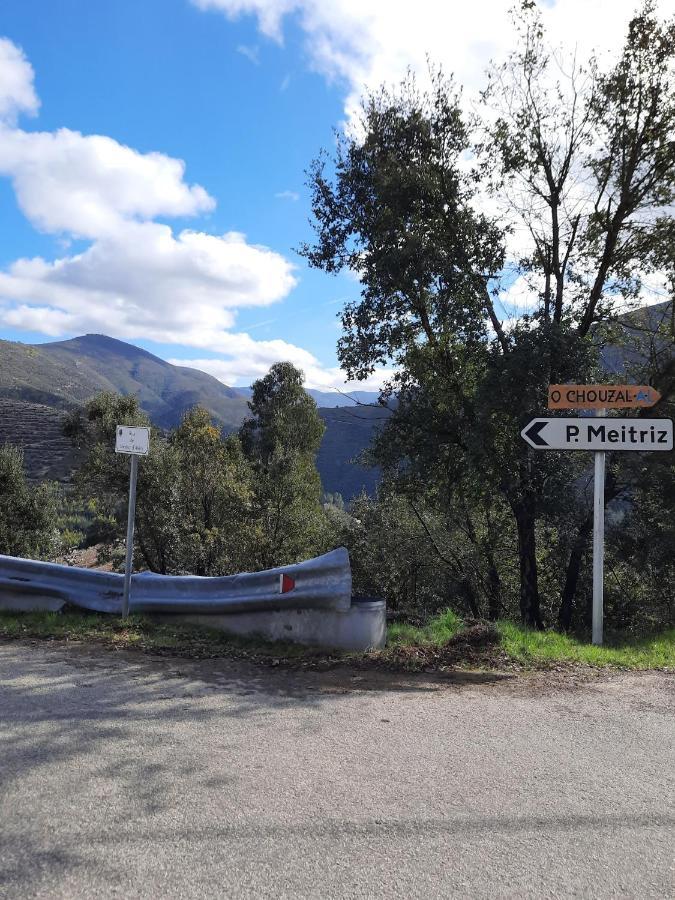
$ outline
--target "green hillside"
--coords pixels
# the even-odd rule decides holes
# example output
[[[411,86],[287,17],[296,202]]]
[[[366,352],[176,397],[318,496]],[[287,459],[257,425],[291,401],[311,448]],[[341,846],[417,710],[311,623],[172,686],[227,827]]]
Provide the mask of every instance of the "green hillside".
[[[7,341],[0,341],[0,396],[60,408],[67,408],[82,402],[98,389],[96,385],[98,381],[93,385],[78,368],[69,361],[64,361],[52,357],[48,350],[49,344],[35,346]]]
[[[114,391],[124,395],[137,394],[142,407],[156,424],[163,428],[178,424],[184,412],[199,402],[226,431],[237,429],[247,411],[246,402],[237,393],[208,374],[190,368],[174,366],[142,349],[103,335],[85,335],[70,340],[31,346],[6,342],[0,343],[0,395],[41,402],[54,406],[64,406],[80,403],[102,390]]]
[[[156,425],[166,428],[177,425],[186,410],[199,403],[227,433],[236,430],[248,413],[245,389],[228,387],[210,375],[194,369],[175,366],[134,345],[102,335],[89,334],[69,340],[33,345],[0,340],[0,443],[11,442],[24,448],[31,478],[67,478],[76,462],[68,443],[60,436],[60,423],[64,411],[80,404],[102,390],[138,395],[142,407]],[[344,406],[319,409],[327,429],[316,461],[325,492],[339,492],[347,500],[364,490],[373,494],[380,473],[354,462],[369,445],[374,429],[383,426],[388,411],[378,406]],[[640,334],[649,335],[657,325],[672,316],[672,306],[665,302],[627,315],[622,323],[627,341],[603,347],[603,363],[608,372],[618,375],[647,354],[647,348],[640,346]],[[672,346],[664,339],[655,342],[659,352],[672,352]],[[319,404],[323,396],[315,392]]]
[[[371,406],[320,408],[319,412],[326,426],[326,430],[317,458],[317,466],[321,475],[323,487],[326,492],[339,492],[347,501],[365,490],[369,494],[374,494],[380,475],[379,470],[361,465],[354,462],[370,444],[374,431],[382,427],[390,413],[383,407]]]
[[[60,423],[65,411],[81,404],[100,391],[113,391],[124,395],[137,394],[142,408],[157,426],[167,428],[177,425],[186,410],[198,404],[206,408],[217,423],[227,432],[236,431],[248,413],[247,401],[240,391],[230,388],[208,374],[190,368],[175,366],[136,346],[101,335],[86,335],[69,340],[35,345],[0,341],[0,444],[8,442],[24,448],[30,478],[67,478],[75,463],[70,446],[60,434]],[[361,407],[349,409],[336,408],[319,410],[328,427],[317,460],[325,491],[340,492],[346,500],[365,489],[373,493],[378,477],[377,472],[351,463],[369,444],[372,430],[382,417],[383,410]]]

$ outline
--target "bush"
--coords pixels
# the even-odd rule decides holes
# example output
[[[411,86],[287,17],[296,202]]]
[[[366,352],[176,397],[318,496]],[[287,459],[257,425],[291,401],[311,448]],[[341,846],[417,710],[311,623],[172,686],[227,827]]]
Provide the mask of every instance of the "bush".
[[[49,558],[58,547],[59,539],[57,524],[59,493],[57,485],[48,482],[34,487],[29,485],[25,475],[23,454],[20,449],[6,445],[0,448],[0,554],[33,558]]]

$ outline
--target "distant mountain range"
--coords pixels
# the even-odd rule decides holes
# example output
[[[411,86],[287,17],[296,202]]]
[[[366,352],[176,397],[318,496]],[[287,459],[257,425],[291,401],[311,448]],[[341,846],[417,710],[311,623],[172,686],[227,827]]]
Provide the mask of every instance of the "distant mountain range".
[[[352,407],[362,404],[377,404],[379,392],[365,391],[324,391],[308,388],[307,391],[320,408]],[[252,387],[234,387],[233,390],[243,397],[248,400],[252,394]]]
[[[0,444],[7,442],[22,446],[31,477],[67,479],[77,462],[70,444],[61,436],[60,425],[64,411],[82,404],[99,391],[113,391],[125,395],[136,394],[142,407],[158,427],[169,428],[179,423],[185,411],[199,403],[227,433],[236,430],[249,413],[247,402],[251,388],[231,388],[204,372],[187,367],[173,365],[136,346],[102,335],[89,334],[69,340],[33,345],[0,340]],[[346,500],[364,490],[373,493],[378,480],[378,472],[353,462],[369,446],[374,430],[382,426],[389,413],[376,403],[378,394],[358,390],[347,394],[309,389],[327,426],[317,461],[325,492],[339,492]],[[672,305],[664,302],[625,316],[622,324],[630,344],[640,343],[659,323],[670,320]],[[617,376],[649,352],[672,353],[672,343],[661,338],[654,346],[633,348],[608,345],[603,350],[604,367]]]
[[[235,432],[249,413],[246,400],[251,388],[230,388],[206,373],[187,367],[173,365],[136,346],[102,335],[88,334],[69,340],[32,345],[0,340],[0,443],[13,443],[23,447],[29,473],[36,478],[67,478],[76,461],[69,443],[60,435],[60,422],[64,412],[82,404],[99,391],[111,391],[125,395],[136,394],[143,409],[157,426],[167,428],[177,425],[186,410],[198,404],[204,407],[225,432]],[[326,406],[319,411],[328,427],[318,457],[318,465],[325,491],[341,493],[346,499],[364,489],[372,493],[377,482],[377,472],[350,462],[370,443],[371,433],[387,410],[360,407],[359,419],[342,419],[338,407],[377,401],[377,393],[355,392],[353,400],[332,392],[310,391],[318,403]]]

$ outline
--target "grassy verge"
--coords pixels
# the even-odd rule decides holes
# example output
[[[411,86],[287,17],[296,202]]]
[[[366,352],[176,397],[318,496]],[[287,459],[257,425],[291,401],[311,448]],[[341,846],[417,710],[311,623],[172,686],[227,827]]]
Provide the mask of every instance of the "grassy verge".
[[[397,623],[388,628],[388,645],[385,650],[369,653],[350,653],[309,648],[288,642],[271,642],[256,638],[241,638],[203,627],[157,623],[143,616],[132,616],[124,621],[115,617],[83,612],[0,614],[0,638],[11,639],[25,638],[94,643],[113,649],[136,649],[158,654],[205,658],[225,657],[250,660],[262,664],[320,668],[338,665],[413,670],[469,666],[481,668],[548,668],[563,665],[578,665],[635,669],[675,669],[675,629],[640,639],[610,640],[606,646],[596,647],[572,637],[550,631],[542,632],[532,631],[512,622],[502,620],[493,626],[477,625],[467,627],[453,611],[447,609],[421,628]]]
[[[522,664],[531,665],[563,662],[602,667],[611,666],[634,669],[675,668],[675,627],[659,634],[641,638],[610,638],[606,644],[599,647],[553,631],[533,631],[511,622],[504,621],[497,624],[501,637],[501,646],[509,657]]]
[[[501,658],[525,667],[546,667],[561,664],[573,664],[597,667],[613,667],[639,670],[656,669],[675,669],[675,629],[671,628],[659,634],[638,638],[610,636],[605,645],[599,647],[571,636],[552,631],[535,631],[511,621],[503,620],[494,624],[499,639],[493,643],[499,648]],[[450,610],[446,610],[422,627],[395,624],[389,628],[388,641],[390,648],[428,648],[432,650],[444,647],[450,640],[461,643],[465,623]]]
[[[387,642],[389,647],[431,646],[440,647],[456,636],[465,627],[462,619],[449,608],[432,619],[422,627],[418,627],[403,623],[392,624],[388,627]]]

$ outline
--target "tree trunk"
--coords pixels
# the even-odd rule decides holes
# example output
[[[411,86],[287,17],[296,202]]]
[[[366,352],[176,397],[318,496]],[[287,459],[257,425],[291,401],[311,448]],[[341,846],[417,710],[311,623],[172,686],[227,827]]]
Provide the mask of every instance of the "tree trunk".
[[[516,519],[518,535],[518,546],[520,569],[520,609],[522,622],[527,626],[543,630],[543,622],[541,616],[537,569],[535,520],[533,504],[529,498],[524,498],[514,509]]]
[[[467,604],[468,609],[472,617],[476,619],[480,618],[480,610],[474,589],[468,577],[464,577],[460,583],[460,588]]]
[[[495,622],[499,617],[502,609],[501,596],[501,582],[499,574],[491,554],[488,554],[488,619]]]
[[[582,561],[593,526],[593,519],[591,515],[581,523],[578,529],[577,536],[571,551],[566,573],[565,585],[562,592],[558,618],[559,627],[564,631],[570,630],[575,599]]]

